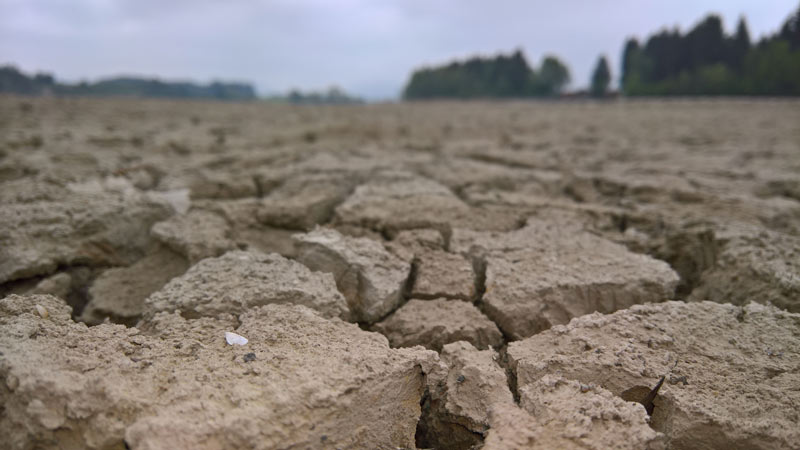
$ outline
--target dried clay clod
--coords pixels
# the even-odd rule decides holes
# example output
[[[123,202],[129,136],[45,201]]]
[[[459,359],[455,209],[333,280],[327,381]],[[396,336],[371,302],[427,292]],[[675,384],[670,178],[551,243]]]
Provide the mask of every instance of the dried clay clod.
[[[240,314],[253,307],[274,303],[286,303],[301,304],[321,312],[324,316],[348,319],[351,315],[344,298],[337,290],[332,276],[324,273],[313,272],[303,265],[275,254],[265,254],[258,252],[231,251],[215,258],[206,258],[190,268],[186,273],[171,280],[163,288],[149,296],[145,301],[143,319],[147,323],[157,312],[172,312],[178,310],[186,316],[195,317],[204,316],[221,318],[233,314]]]
[[[390,349],[385,338],[336,319],[330,321],[304,306],[275,304],[253,308],[239,317],[238,334],[229,333],[232,343],[244,344],[241,334],[250,338],[246,346],[230,345],[221,339],[234,323],[214,318],[184,319],[178,314],[159,313],[149,324],[149,333],[119,325],[103,324],[89,328],[71,320],[69,308],[55,296],[11,296],[0,300],[0,377],[6,385],[0,392],[0,402],[7,413],[0,416],[0,430],[4,448],[136,448],[240,448],[317,447],[366,448],[374,446],[413,448],[421,398],[426,388],[426,375],[439,366],[436,353],[419,349]],[[34,305],[49,309],[51,321],[41,320]]]
[[[509,344],[508,355],[519,390],[536,383],[544,377],[555,374],[585,384],[595,384],[626,400],[644,403],[641,411],[652,410],[650,422],[654,429],[663,432],[669,448],[716,448],[735,447],[746,441],[748,448],[793,448],[800,439],[796,404],[800,404],[800,394],[793,388],[800,380],[795,366],[800,354],[800,315],[753,303],[743,307],[709,302],[690,303],[668,302],[661,304],[640,305],[609,315],[591,314],[524,340]]]

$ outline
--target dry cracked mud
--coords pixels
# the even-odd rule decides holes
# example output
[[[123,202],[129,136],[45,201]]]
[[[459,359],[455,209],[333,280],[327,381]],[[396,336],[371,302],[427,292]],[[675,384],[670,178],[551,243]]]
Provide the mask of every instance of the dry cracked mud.
[[[439,449],[701,449],[800,448],[800,107],[798,101],[730,100],[582,102],[420,103],[327,107],[118,99],[2,97],[0,108],[0,447],[12,449],[434,448]]]

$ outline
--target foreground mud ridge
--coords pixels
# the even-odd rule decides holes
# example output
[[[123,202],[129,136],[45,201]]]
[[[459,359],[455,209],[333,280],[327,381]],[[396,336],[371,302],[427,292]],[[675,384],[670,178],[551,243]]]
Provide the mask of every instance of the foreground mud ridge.
[[[796,102],[719,100],[595,103],[438,103],[336,107],[296,107],[254,104],[2,97],[0,109],[0,447],[12,449],[157,449],[470,448],[791,449],[800,443],[800,104]]]

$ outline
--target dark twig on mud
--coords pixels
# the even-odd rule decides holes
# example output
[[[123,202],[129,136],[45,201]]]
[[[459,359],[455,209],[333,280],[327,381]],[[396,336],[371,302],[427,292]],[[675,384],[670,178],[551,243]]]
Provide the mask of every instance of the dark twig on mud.
[[[648,416],[652,416],[655,406],[654,401],[667,376],[672,372],[679,362],[676,360],[672,368],[664,375],[661,378],[654,388],[648,393],[641,403],[644,405]]]
[[[648,416],[651,416],[654,410],[655,405],[654,404],[654,400],[656,397],[659,390],[663,384],[667,376],[662,376],[657,384],[648,394],[642,402],[647,412]]]

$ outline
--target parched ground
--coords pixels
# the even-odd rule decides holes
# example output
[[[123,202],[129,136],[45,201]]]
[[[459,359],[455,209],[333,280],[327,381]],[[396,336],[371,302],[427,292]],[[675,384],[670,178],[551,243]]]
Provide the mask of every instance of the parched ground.
[[[13,449],[434,448],[441,449],[604,448],[800,448],[800,101],[723,99],[592,102],[469,102],[303,107],[268,104],[0,97],[0,447]],[[230,332],[248,339],[242,346]]]

